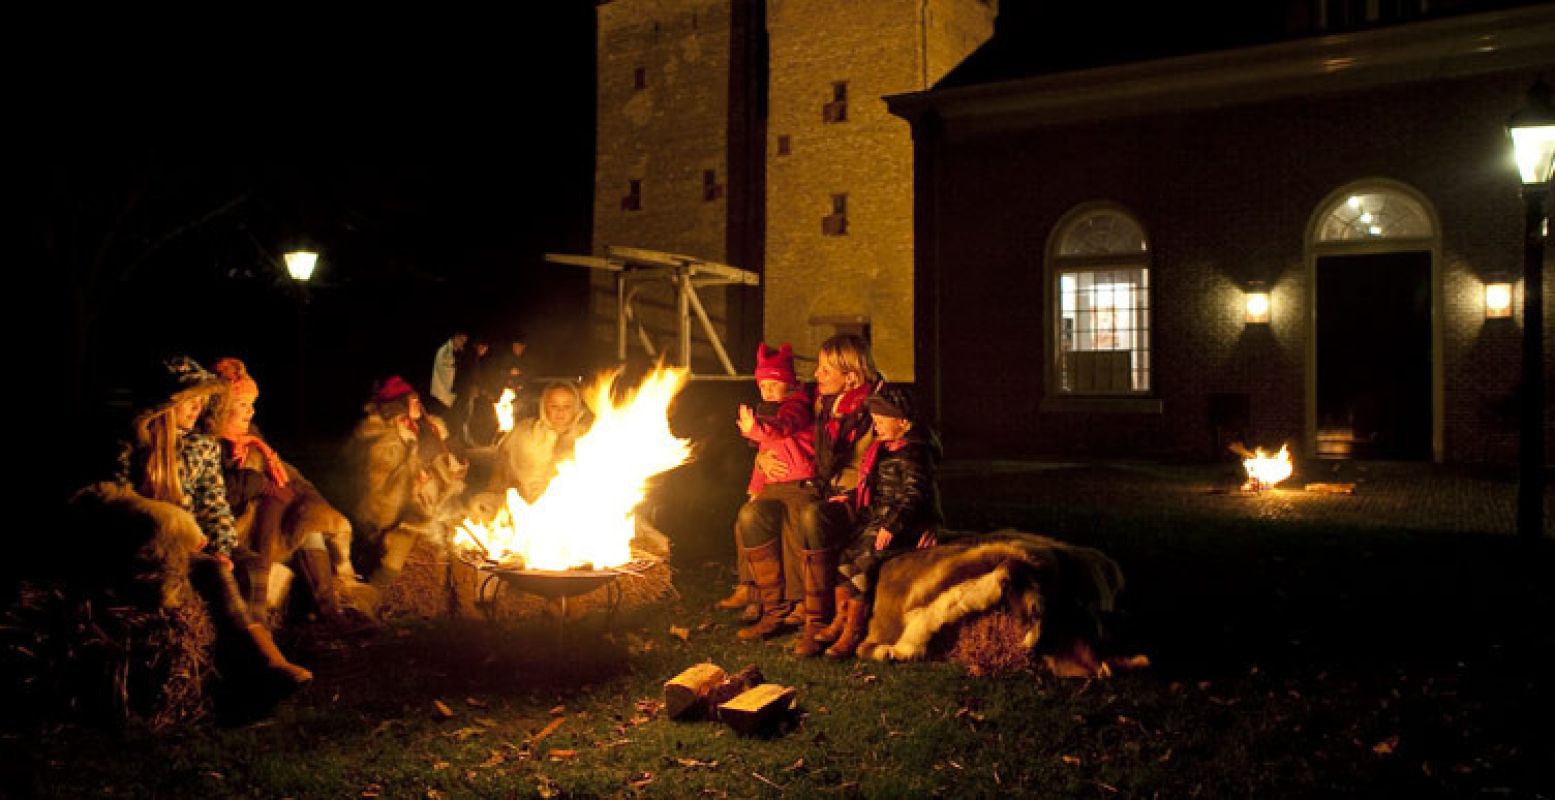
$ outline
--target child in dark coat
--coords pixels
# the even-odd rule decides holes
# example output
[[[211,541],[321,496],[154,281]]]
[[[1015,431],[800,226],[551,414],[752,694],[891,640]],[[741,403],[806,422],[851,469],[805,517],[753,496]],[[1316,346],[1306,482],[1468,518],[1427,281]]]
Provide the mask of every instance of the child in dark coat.
[[[890,558],[913,549],[934,546],[938,527],[943,521],[934,471],[942,454],[938,439],[928,425],[916,420],[911,394],[900,386],[886,386],[869,399],[867,405],[873,421],[875,439],[861,460],[859,486],[854,501],[860,513],[854,540],[845,545],[839,557],[838,576],[844,606],[838,610],[833,625],[815,636],[818,641],[835,641],[825,654],[833,658],[850,658],[866,634],[875,580],[881,565]]]

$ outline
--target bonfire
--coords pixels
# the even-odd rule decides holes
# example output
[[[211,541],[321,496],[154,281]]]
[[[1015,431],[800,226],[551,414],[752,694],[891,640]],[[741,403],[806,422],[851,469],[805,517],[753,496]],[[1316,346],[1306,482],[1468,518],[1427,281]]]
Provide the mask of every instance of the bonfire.
[[[636,509],[643,500],[651,478],[690,461],[691,441],[673,436],[668,423],[668,406],[687,382],[687,370],[661,367],[649,373],[638,387],[625,393],[618,402],[614,397],[619,371],[604,374],[583,392],[596,417],[588,432],[577,440],[572,459],[558,463],[556,475],[542,495],[532,504],[525,502],[515,488],[506,489],[504,504],[491,521],[467,519],[459,526],[454,541],[455,546],[505,568],[555,571],[604,569],[632,562],[631,542],[637,530]]]

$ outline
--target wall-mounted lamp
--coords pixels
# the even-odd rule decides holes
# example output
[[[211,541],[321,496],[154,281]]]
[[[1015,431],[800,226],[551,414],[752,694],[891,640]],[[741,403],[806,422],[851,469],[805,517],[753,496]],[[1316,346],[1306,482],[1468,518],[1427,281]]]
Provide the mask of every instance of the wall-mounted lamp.
[[[1270,297],[1267,288],[1260,282],[1253,282],[1248,285],[1244,295],[1245,319],[1246,324],[1268,324],[1270,320]]]
[[[1512,284],[1501,277],[1485,282],[1484,287],[1485,319],[1506,319],[1512,316]]]
[[[318,260],[318,253],[310,251],[293,251],[285,254],[284,258],[288,272],[293,279],[299,282],[306,282],[310,279]]]

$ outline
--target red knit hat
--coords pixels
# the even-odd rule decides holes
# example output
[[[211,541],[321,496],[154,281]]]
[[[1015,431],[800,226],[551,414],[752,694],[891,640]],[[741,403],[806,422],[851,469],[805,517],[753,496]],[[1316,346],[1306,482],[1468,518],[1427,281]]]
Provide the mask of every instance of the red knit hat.
[[[797,383],[793,365],[793,352],[790,344],[784,342],[778,350],[772,350],[763,342],[758,345],[755,379],[759,382],[769,380],[783,382],[790,385]]]
[[[383,405],[416,393],[413,387],[398,375],[393,375],[374,385],[373,401]]]

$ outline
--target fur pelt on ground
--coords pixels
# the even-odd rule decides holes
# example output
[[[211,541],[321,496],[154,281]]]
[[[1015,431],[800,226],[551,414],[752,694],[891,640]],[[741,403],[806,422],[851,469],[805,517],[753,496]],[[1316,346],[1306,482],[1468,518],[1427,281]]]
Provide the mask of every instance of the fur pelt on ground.
[[[1102,615],[1113,610],[1124,579],[1119,565],[1100,551],[1035,534],[1004,530],[993,533],[956,539],[927,550],[917,550],[892,559],[883,566],[878,579],[868,636],[857,652],[860,657],[881,660],[913,660],[928,657],[937,634],[987,613],[1008,614],[1016,623],[1021,648],[1056,656],[1062,669],[1075,662],[1099,669],[1093,650],[1103,637]]]

